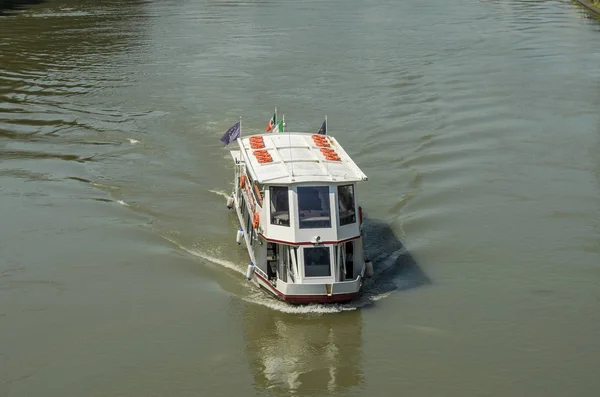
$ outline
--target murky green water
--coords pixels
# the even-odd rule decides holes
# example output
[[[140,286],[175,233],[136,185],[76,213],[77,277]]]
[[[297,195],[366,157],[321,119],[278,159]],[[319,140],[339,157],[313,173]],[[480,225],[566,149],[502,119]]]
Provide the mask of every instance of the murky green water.
[[[51,0],[0,15],[0,396],[207,396],[211,395],[466,396],[544,396],[595,395],[600,388],[596,369],[600,352],[600,94],[600,24],[574,3],[550,1],[402,1],[145,1]],[[343,306],[292,307],[269,299],[242,278],[248,257],[235,242],[235,218],[223,204],[234,171],[219,136],[242,115],[245,133],[262,132],[276,105],[291,129],[317,131],[327,113],[329,128],[370,178],[358,193],[369,218],[367,229],[368,248],[377,270],[360,302]]]

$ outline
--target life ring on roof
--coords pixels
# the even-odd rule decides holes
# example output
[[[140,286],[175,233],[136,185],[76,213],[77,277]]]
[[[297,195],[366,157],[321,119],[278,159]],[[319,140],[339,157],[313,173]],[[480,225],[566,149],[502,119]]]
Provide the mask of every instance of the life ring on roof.
[[[240,188],[243,189],[245,188],[246,181],[247,179],[246,175],[242,175],[240,178]]]
[[[256,230],[258,227],[260,222],[260,218],[259,214],[255,212],[253,218],[253,226]]]

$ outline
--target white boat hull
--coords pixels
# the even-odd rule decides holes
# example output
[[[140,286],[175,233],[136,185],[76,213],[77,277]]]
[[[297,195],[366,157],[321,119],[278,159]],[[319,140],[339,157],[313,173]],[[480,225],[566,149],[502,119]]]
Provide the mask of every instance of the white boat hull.
[[[283,301],[294,304],[327,303],[339,303],[348,302],[357,299],[360,294],[363,284],[366,268],[364,265],[362,270],[355,280],[339,282],[318,284],[302,284],[286,283],[281,280],[275,282],[269,281],[268,276],[261,268],[258,263],[253,249],[249,239],[252,238],[243,230],[243,241],[247,249],[253,268],[253,278],[258,285],[276,298]],[[238,195],[234,193],[231,197],[234,199],[234,208],[238,217],[242,230],[244,226],[243,216],[240,210],[242,203],[238,201]]]
[[[362,211],[356,196],[356,183],[368,180],[333,136],[307,133],[255,135],[236,139],[239,149],[230,151],[235,165],[234,192],[227,200],[227,207],[235,209],[242,230],[236,233],[237,244],[245,243],[250,259],[250,263],[246,276],[280,300],[296,304],[347,302],[357,298],[361,291],[365,274],[373,272],[364,255],[362,227]]]

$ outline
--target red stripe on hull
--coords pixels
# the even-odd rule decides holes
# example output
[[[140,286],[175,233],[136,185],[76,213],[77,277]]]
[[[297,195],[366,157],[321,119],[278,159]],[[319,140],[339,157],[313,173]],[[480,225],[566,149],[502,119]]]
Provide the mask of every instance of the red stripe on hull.
[[[326,295],[327,294],[319,295],[285,295],[271,285],[271,283],[265,279],[260,274],[256,273],[254,274],[261,279],[265,284],[266,282],[269,292],[271,293],[279,299],[289,303],[296,304],[323,303],[339,303],[348,302],[358,298],[360,291],[350,293]]]
[[[359,291],[354,293],[340,294],[332,294],[331,296],[325,295],[284,295],[280,298],[287,302],[294,304],[322,303],[340,303],[352,301],[358,297]]]

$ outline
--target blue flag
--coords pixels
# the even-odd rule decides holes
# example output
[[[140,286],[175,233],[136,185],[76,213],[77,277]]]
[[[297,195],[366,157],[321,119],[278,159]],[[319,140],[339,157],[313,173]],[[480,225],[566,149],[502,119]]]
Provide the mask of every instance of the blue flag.
[[[241,133],[241,127],[240,122],[238,122],[232,126],[223,136],[220,140],[222,142],[226,145],[227,145],[239,138]]]
[[[327,124],[326,120],[325,120],[322,125],[318,132],[318,134],[321,134],[326,135],[327,131],[325,130],[327,129],[326,122]]]

